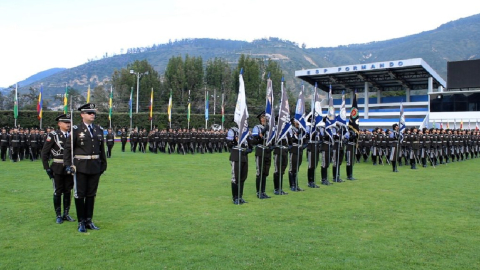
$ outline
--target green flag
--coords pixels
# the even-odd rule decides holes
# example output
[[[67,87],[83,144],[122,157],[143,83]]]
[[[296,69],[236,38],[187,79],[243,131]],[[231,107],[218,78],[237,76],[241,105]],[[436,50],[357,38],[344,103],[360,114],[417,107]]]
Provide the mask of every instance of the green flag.
[[[18,89],[18,84],[16,84],[15,92],[14,103],[14,119],[17,119],[18,117],[18,97],[17,93]]]

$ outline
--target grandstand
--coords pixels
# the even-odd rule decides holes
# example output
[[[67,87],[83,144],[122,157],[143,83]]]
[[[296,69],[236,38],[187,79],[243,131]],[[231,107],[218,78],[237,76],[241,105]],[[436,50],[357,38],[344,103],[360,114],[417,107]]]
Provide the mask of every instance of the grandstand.
[[[317,84],[318,89],[325,91],[322,95],[325,99],[331,86],[337,114],[341,103],[341,94],[345,91],[347,114],[351,111],[351,95],[357,90],[357,99],[360,116],[360,127],[370,129],[376,127],[388,128],[399,121],[400,105],[403,104],[407,126],[420,126],[430,110],[430,99],[433,93],[437,94],[444,91],[446,83],[422,58],[380,62],[303,70],[296,71],[294,75],[313,86]],[[397,95],[392,96],[393,92]]]

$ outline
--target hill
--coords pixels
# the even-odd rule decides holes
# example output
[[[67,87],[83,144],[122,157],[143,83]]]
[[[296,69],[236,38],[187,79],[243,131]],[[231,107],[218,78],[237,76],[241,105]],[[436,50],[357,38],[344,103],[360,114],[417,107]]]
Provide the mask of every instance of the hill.
[[[44,86],[44,94],[46,99],[50,99],[55,94],[64,93],[65,83],[72,87],[82,90],[89,84],[93,87],[107,82],[114,71],[125,67],[133,61],[146,59],[162,75],[169,60],[172,56],[201,56],[205,63],[209,58],[220,57],[235,65],[241,53],[266,60],[270,58],[278,61],[284,72],[287,87],[293,89],[301,83],[294,76],[295,70],[319,67],[324,67],[400,59],[422,58],[446,80],[447,62],[479,58],[480,52],[480,14],[446,23],[433,30],[405,37],[384,41],[324,48],[301,48],[298,44],[278,38],[269,38],[261,39],[250,42],[230,40],[202,39],[188,39],[156,45],[149,47],[129,49],[126,54],[118,55],[86,63],[77,67],[58,72],[48,77],[38,80],[34,84],[37,88],[41,81]],[[32,85],[24,85],[19,91],[25,91]]]

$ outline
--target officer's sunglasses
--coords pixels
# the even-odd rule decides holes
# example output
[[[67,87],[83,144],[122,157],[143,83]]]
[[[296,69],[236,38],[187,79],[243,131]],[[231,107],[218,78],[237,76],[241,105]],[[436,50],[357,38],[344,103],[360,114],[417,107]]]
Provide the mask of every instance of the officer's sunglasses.
[[[90,115],[94,114],[92,115],[96,115],[96,112],[85,112],[86,114]]]

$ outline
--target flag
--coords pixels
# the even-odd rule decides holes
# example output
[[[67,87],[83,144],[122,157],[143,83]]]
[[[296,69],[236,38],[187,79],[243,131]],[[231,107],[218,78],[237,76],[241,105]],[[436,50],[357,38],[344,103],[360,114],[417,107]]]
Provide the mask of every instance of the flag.
[[[447,121],[446,125],[447,129],[451,129],[450,128],[448,120]]]
[[[287,91],[284,88],[284,79],[282,76],[281,91],[281,99],[279,111],[279,112],[276,135],[276,144],[284,138],[291,127],[290,117],[290,113],[288,99]]]
[[[149,120],[152,120],[153,118],[153,86],[151,90],[151,95],[149,108],[150,108]]]
[[[43,90],[43,85],[41,85],[38,101],[37,106],[38,119],[40,119],[38,120],[42,119],[42,115],[43,111],[42,106],[43,108],[43,100],[42,96]]]
[[[86,98],[88,104],[89,102],[90,104],[90,96],[91,92],[90,89],[90,85],[88,86],[87,95],[87,100]]]
[[[443,129],[443,118],[440,123],[440,129]]]
[[[18,84],[16,84],[14,100],[14,119],[17,119],[18,117]]]
[[[247,137],[249,131],[248,126],[248,118],[249,116],[247,108],[245,90],[244,82],[243,77],[243,68],[242,68],[239,75],[239,91],[235,110],[234,115],[234,121],[237,123],[239,131],[239,136],[238,145],[242,145],[245,141]]]
[[[429,128],[429,113],[427,113],[427,114],[420,126],[419,129],[420,130],[424,128]]]
[[[299,127],[305,131],[306,129],[305,111],[305,107],[304,94],[303,96],[304,90],[304,86],[302,83],[302,89],[299,94],[299,98],[298,98],[296,107],[295,112],[295,117],[294,115],[295,121],[295,122],[299,123]]]
[[[356,95],[357,97],[356,89],[353,96],[353,98],[352,105],[349,119],[349,123],[348,125],[354,132],[358,134],[359,132],[359,115],[357,101]]]
[[[461,119],[460,125],[460,129],[463,129],[463,119]]]
[[[131,87],[131,92],[129,102],[129,117],[132,118],[133,106],[133,87]]]
[[[436,123],[434,118],[433,122],[433,126],[431,127],[436,128]]]
[[[477,118],[476,123],[475,130],[478,131],[479,129],[478,120]]]
[[[399,135],[400,143],[403,142],[405,129],[406,129],[406,123],[405,119],[403,105],[403,101],[400,106],[400,110],[399,125]]]
[[[188,102],[187,111],[187,121],[190,122],[190,116],[191,108],[190,93],[190,89],[189,92]]]
[[[68,87],[66,83],[66,85],[64,97],[64,114],[68,114]]]
[[[223,95],[222,93],[222,99],[221,112],[222,116],[221,120],[222,124],[222,128],[223,128],[223,124],[225,120],[224,108],[224,104]]]
[[[454,119],[454,124],[453,129],[456,130],[457,129],[456,126],[456,119]]]
[[[108,118],[110,122],[112,118],[112,111],[113,105],[112,107],[113,101],[113,86],[111,86],[110,96],[109,101],[109,114]]]
[[[319,127],[322,122],[323,118],[322,113],[322,109],[321,102],[319,94],[317,90],[317,84],[315,84],[314,98],[313,109],[312,109],[314,117],[311,119],[314,119],[314,124],[312,124],[312,132],[318,125]]]
[[[268,129],[266,145],[269,145],[273,140],[275,136],[275,114],[273,108],[273,104],[274,100],[273,91],[272,80],[269,78],[267,81],[266,102],[266,104],[265,115],[268,122]]]
[[[326,120],[326,124],[325,128],[328,135],[333,139],[333,135],[336,135],[336,122],[335,109],[333,103],[333,98],[331,86],[330,84],[329,97],[329,105]]]
[[[170,91],[170,95],[168,107],[167,111],[168,115],[168,121],[171,122],[171,118],[172,102],[172,91]]]
[[[205,104],[205,119],[208,120],[209,120],[209,98],[208,91],[206,91]]]
[[[346,127],[347,125],[346,113],[345,102],[345,96],[343,91],[342,93],[342,101],[340,111],[336,118],[336,122],[342,127]]]
[[[470,120],[469,118],[468,126],[468,130],[471,130]]]

